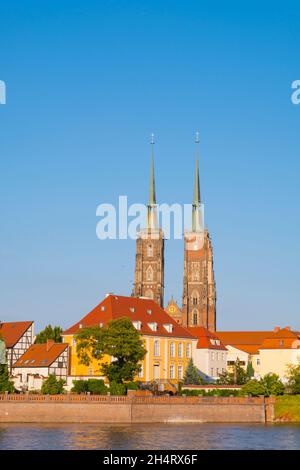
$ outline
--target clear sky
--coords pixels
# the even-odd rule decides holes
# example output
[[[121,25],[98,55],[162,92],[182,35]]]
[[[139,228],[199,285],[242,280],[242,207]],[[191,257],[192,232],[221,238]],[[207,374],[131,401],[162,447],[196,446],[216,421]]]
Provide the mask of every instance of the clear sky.
[[[188,203],[192,201],[195,155],[194,132],[200,131],[200,177],[206,220],[213,241],[217,295],[217,321],[219,329],[264,329],[289,325],[300,330],[299,300],[300,266],[299,241],[299,183],[300,107],[291,103],[291,82],[300,78],[300,2],[253,1],[235,2],[156,0],[84,0],[2,1],[0,36],[0,77],[7,85],[7,104],[0,107],[0,320],[6,321],[35,319],[38,329],[49,323],[70,326],[97,304],[108,291],[130,296],[134,271],[135,241],[101,241],[96,238],[96,207],[103,202],[116,203],[119,195],[128,195],[130,203],[147,201],[149,170],[149,136],[152,131],[156,134],[155,156],[157,202]],[[168,241],[166,245],[165,300],[172,295],[181,303],[183,266],[183,241]]]

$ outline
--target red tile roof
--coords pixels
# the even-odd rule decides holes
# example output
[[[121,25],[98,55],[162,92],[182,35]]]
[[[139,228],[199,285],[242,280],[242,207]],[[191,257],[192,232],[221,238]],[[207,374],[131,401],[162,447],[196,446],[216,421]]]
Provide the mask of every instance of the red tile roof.
[[[48,367],[68,348],[68,344],[60,343],[54,343],[49,347],[46,342],[43,344],[34,344],[14,363],[13,367],[23,367],[27,368],[36,367]]]
[[[259,349],[275,349],[280,347],[284,349],[284,347],[280,345],[280,339],[284,339],[286,348],[290,348],[293,342],[297,339],[298,333],[292,331],[288,328],[281,328],[276,327],[273,331],[238,331],[216,332],[216,333],[225,345],[229,345],[246,352],[250,354],[258,354]]]
[[[19,340],[33,323],[32,321],[26,321],[22,322],[6,322],[0,323],[0,336],[4,341],[7,348],[12,348]]]
[[[166,313],[157,303],[152,300],[144,298],[129,297],[110,294],[97,306],[77,323],[66,330],[63,334],[68,335],[74,334],[78,332],[80,328],[93,326],[101,324],[104,326],[110,321],[122,317],[127,317],[134,321],[141,321],[141,327],[140,332],[145,335],[171,337],[194,338],[192,334],[186,329],[181,326]],[[153,322],[157,323],[157,331],[153,331],[148,324]],[[163,326],[171,323],[172,327],[171,333]]]
[[[187,329],[189,330],[189,332],[198,339],[197,348],[200,349],[225,350],[227,350],[225,346],[217,335],[211,332],[205,328],[203,327],[191,327]],[[217,341],[219,341],[219,344],[217,344]]]

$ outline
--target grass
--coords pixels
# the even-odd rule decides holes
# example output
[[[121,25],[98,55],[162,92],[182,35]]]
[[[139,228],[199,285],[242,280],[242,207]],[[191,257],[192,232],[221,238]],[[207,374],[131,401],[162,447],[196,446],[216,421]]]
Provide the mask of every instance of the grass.
[[[276,397],[275,410],[275,419],[279,421],[300,422],[300,395],[285,395]]]

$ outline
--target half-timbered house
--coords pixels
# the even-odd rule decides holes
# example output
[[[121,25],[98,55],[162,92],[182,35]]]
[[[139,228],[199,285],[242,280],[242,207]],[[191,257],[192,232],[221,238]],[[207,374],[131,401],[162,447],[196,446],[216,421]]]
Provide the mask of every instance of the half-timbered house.
[[[4,322],[0,323],[0,338],[4,341],[6,349],[6,358],[9,371],[11,374],[13,365],[28,349],[32,345],[34,341],[34,321],[23,321],[21,322]]]

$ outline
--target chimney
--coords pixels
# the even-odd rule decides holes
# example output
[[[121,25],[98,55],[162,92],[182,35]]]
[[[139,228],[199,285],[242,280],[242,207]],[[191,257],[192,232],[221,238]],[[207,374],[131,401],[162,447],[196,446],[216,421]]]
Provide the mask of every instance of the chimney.
[[[55,343],[54,340],[50,339],[47,339],[46,348],[47,353]]]
[[[280,327],[279,326],[275,326],[273,331],[276,333],[280,330]]]
[[[286,326],[283,328],[290,331],[291,329],[291,327],[290,326]]]

